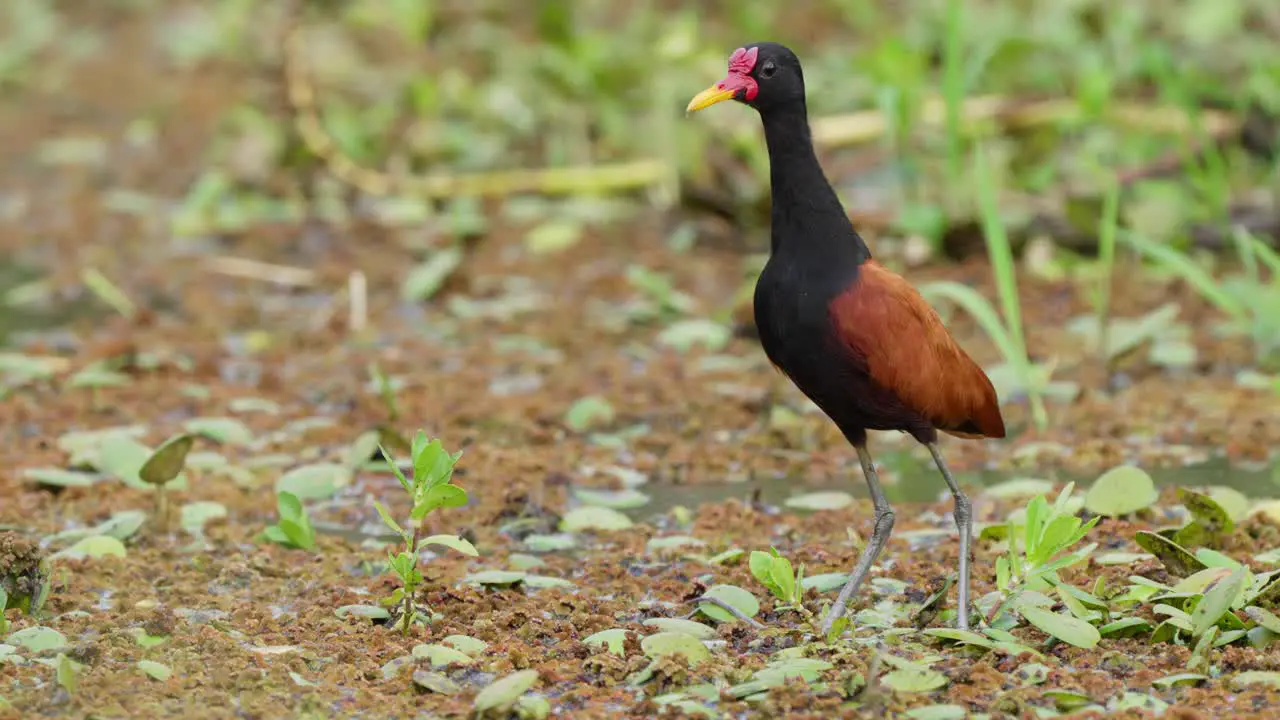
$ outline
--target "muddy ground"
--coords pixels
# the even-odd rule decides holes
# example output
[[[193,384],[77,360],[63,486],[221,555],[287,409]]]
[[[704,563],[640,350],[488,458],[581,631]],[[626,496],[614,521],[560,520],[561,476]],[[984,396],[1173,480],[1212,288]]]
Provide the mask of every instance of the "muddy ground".
[[[820,643],[796,611],[782,611],[739,558],[708,562],[723,551],[777,548],[811,576],[848,571],[872,525],[856,457],[839,435],[766,361],[747,330],[713,350],[663,345],[661,321],[633,312],[646,295],[627,280],[637,267],[664,274],[693,301],[690,317],[732,312],[743,281],[742,252],[729,246],[670,247],[671,219],[657,212],[591,231],[561,253],[532,254],[521,241],[530,228],[498,214],[444,288],[425,303],[402,301],[400,284],[437,238],[421,229],[286,220],[227,232],[171,233],[158,204],[129,212],[119,191],[154,199],[180,198],[207,165],[224,111],[269,95],[272,78],[225,62],[157,73],[153,54],[121,51],[58,64],[59,77],[27,87],[0,105],[0,244],[14,273],[41,281],[40,302],[4,311],[11,352],[47,358],[48,376],[10,388],[0,406],[0,525],[9,530],[0,560],[52,553],[69,543],[50,536],[152,506],[152,494],[104,476],[80,488],[36,483],[30,469],[72,467],[63,437],[71,431],[138,425],[137,439],[153,448],[194,418],[237,418],[248,433],[196,441],[205,464],[192,466],[172,505],[219,503],[200,530],[147,524],[125,539],[126,557],[54,558],[43,617],[7,611],[11,632],[40,625],[65,639],[0,667],[0,717],[461,717],[472,711],[478,689],[518,670],[538,673],[519,712],[539,717],[538,695],[556,716],[584,719],[707,713],[725,717],[873,717],[887,710],[1045,718],[1078,704],[1132,718],[1157,710],[1176,716],[1263,717],[1278,688],[1232,681],[1245,671],[1280,671],[1276,646],[1214,649],[1206,679],[1153,687],[1154,681],[1188,671],[1188,644],[1107,637],[1092,651],[1053,642],[1033,626],[1014,629],[1024,650],[975,653],[912,632],[912,614],[955,568],[957,552],[946,489],[908,437],[876,433],[871,444],[898,512],[897,534],[854,610],[887,613],[897,632],[863,622],[843,641]],[[1092,307],[1078,281],[1026,274],[1021,280],[1029,349],[1036,358],[1058,360],[1055,378],[1081,387],[1071,400],[1050,402],[1051,427],[1035,430],[1024,397],[1005,398],[1006,441],[943,440],[944,453],[972,493],[978,522],[998,525],[1027,498],[984,490],[1009,478],[1090,479],[1114,465],[1133,462],[1172,482],[1243,487],[1260,503],[1275,478],[1269,464],[1280,441],[1277,391],[1238,379],[1251,360],[1247,343],[1213,331],[1214,310],[1184,284],[1130,270],[1116,288],[1116,313],[1135,318],[1173,301],[1199,359],[1181,370],[1137,359],[1109,374],[1084,354],[1066,324]],[[320,539],[312,552],[267,543],[259,535],[276,520],[274,484],[290,468],[319,461],[342,462],[357,437],[382,426],[409,437],[419,428],[464,452],[455,477],[471,503],[429,516],[427,531],[471,538],[480,555],[424,554],[422,602],[434,616],[407,636],[338,608],[372,604],[395,589],[373,498],[403,516],[409,507],[392,475],[365,467],[308,508]],[[639,641],[656,630],[648,619],[686,617],[695,598],[717,583],[749,588],[760,601],[759,627],[699,617],[713,640],[710,660],[694,666],[678,654],[650,662]],[[1123,520],[1103,519],[1086,537],[1104,551],[1141,553],[1133,534],[1170,525],[1180,498],[1167,486],[1153,509]],[[629,528],[558,533],[566,512],[601,500],[581,490],[627,487]],[[727,692],[782,651],[827,661],[808,685],[794,678],[748,700]],[[1250,515],[1220,547],[1261,573],[1280,536],[1264,515]],[[1139,575],[1173,585],[1178,579],[1145,554],[1127,563],[1086,562],[1063,573],[1077,587]],[[905,266],[887,246],[888,261],[917,282],[954,279],[995,297],[985,260]],[[923,663],[943,677],[941,685],[912,693],[876,681],[895,667],[885,654]],[[948,326],[982,364],[999,363],[995,347],[968,317],[955,312]],[[974,597],[994,591],[998,539],[975,542]],[[128,318],[84,288],[86,267],[110,279],[139,310]],[[232,276],[225,257],[295,268],[301,281]],[[805,512],[781,501],[819,489],[849,491],[857,501]],[[110,26],[110,48],[141,47],[154,29],[135,19]],[[118,385],[77,387],[74,373],[106,359],[125,377]],[[89,159],[49,161],[48,138],[90,138]],[[354,330],[350,321],[353,272],[367,284],[367,322]],[[511,586],[466,581],[483,570],[518,570],[536,579]],[[611,408],[580,427],[569,410],[590,395]],[[396,383],[394,416],[370,378],[373,362]],[[617,652],[584,639],[613,627],[629,632]],[[414,646],[451,643],[466,653],[432,666],[433,655]],[[58,679],[59,656],[75,661],[71,682]],[[137,141],[140,116],[155,120],[147,141]],[[814,610],[835,595],[814,590],[807,597]]]

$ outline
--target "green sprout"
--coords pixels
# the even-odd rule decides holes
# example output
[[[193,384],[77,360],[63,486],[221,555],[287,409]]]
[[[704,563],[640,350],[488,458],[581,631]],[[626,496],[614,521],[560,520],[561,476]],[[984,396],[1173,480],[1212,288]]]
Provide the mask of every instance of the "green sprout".
[[[753,576],[784,604],[776,609],[795,609],[807,615],[807,610],[802,606],[803,594],[802,584],[804,572],[803,564],[794,573],[790,561],[779,553],[776,549],[771,547],[770,552],[754,551],[749,556],[749,567]]]
[[[315,536],[313,527],[299,498],[291,492],[282,491],[277,494],[277,507],[280,520],[277,525],[267,527],[262,536],[271,542],[296,549],[310,550],[315,547]]]
[[[182,473],[187,456],[194,444],[195,436],[183,433],[170,438],[151,455],[137,472],[139,477],[143,482],[154,486],[154,518],[159,528],[163,530],[168,527],[168,506],[167,485]]]
[[[992,622],[1010,608],[1026,590],[1043,591],[1060,585],[1057,572],[1085,560],[1097,545],[1093,543],[1068,554],[1067,550],[1080,541],[1101,517],[1096,515],[1086,523],[1066,508],[1075,484],[1070,482],[1060,493],[1054,504],[1050,506],[1043,495],[1036,496],[1027,506],[1021,534],[1022,546],[1019,553],[1017,527],[1012,520],[1007,525],[1008,553],[996,560],[996,584],[1002,600],[989,617]]]
[[[781,602],[775,610],[793,610],[800,613],[816,634],[821,635],[818,618],[803,605],[804,590],[804,564],[794,570],[790,561],[775,549],[771,547],[769,552],[753,551],[749,557],[749,568],[753,576]],[[825,634],[826,642],[830,643],[840,636],[851,622],[847,616],[837,620]]]
[[[448,453],[438,439],[429,440],[420,429],[411,445],[412,477],[406,477],[385,449],[379,444],[380,450],[401,484],[412,500],[408,531],[394,520],[385,506],[375,500],[375,506],[385,525],[402,537],[405,549],[397,553],[388,553],[388,568],[401,579],[402,585],[388,600],[389,604],[402,603],[401,631],[407,635],[417,613],[412,598],[424,578],[417,568],[419,547],[426,541],[420,535],[422,522],[427,515],[440,508],[464,506],[469,500],[466,491],[451,482],[454,467],[463,452]],[[453,537],[453,547],[463,544],[471,550],[461,549],[468,554],[477,554],[470,543]]]

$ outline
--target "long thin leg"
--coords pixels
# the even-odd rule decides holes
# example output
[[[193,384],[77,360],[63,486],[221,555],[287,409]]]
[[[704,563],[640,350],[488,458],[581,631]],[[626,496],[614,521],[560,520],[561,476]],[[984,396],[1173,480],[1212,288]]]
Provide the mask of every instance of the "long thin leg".
[[[934,460],[954,498],[954,517],[960,536],[960,548],[958,590],[958,614],[957,627],[963,631],[969,628],[969,588],[972,523],[971,503],[959,487],[948,468],[936,443],[927,443]]]
[[[843,615],[849,601],[855,593],[884,547],[892,531],[896,516],[884,496],[870,455],[864,444],[855,445],[875,510],[875,523],[872,536],[860,556],[849,578],[823,620],[822,629],[824,634],[829,631],[833,623]]]

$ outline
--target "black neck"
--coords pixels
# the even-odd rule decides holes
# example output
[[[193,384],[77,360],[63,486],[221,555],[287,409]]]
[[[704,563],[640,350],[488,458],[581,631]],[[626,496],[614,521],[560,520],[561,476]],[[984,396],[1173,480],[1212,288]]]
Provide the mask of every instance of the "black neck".
[[[772,207],[772,252],[808,249],[802,255],[816,262],[836,264],[849,262],[860,264],[871,258],[870,251],[854,229],[836,193],[822,170],[813,145],[805,105],[800,103],[792,106],[772,108],[761,114],[770,160]]]

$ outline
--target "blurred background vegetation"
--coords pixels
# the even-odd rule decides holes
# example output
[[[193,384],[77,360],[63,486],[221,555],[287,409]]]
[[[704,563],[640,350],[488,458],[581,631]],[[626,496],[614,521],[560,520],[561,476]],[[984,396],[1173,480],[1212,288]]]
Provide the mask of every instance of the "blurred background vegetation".
[[[813,128],[827,169],[877,255],[897,264],[990,260],[1001,292],[999,307],[949,286],[928,288],[931,300],[950,300],[978,318],[1030,394],[1051,389],[1047,364],[1038,375],[1027,358],[1014,271],[1078,280],[1096,309],[1094,348],[1105,357],[1133,348],[1132,338],[1169,325],[1165,314],[1138,318],[1108,342],[1111,276],[1124,258],[1145,258],[1152,277],[1177,278],[1225,316],[1224,331],[1247,337],[1260,368],[1274,369],[1280,322],[1258,310],[1280,305],[1276,279],[1276,145],[1280,104],[1280,9],[1266,0],[1016,0],[806,0],[799,2],[699,2],[328,0],[317,2],[114,0],[83,16],[52,0],[13,0],[0,9],[0,82],[12,96],[58,92],[74,59],[96,52],[103,39],[94,24],[145,11],[154,73],[232,73],[241,100],[218,111],[216,138],[161,215],[176,235],[233,234],[272,223],[317,219],[331,227],[361,223],[426,229],[404,240],[422,261],[404,280],[405,299],[429,299],[465,261],[468,244],[500,226],[534,253],[564,252],[589,232],[637,221],[660,228],[675,251],[706,245],[744,250],[744,290],[720,316],[751,324],[745,301],[768,238],[767,156],[755,116],[738,107],[685,119],[687,98],[722,76],[729,51],[748,42],[772,38],[794,47],[805,63]],[[103,153],[101,140],[64,138],[43,142],[38,155],[51,165]],[[141,145],[189,108],[170,103],[129,121],[126,137]],[[110,187],[103,200],[116,213],[154,214],[157,203],[125,187]],[[1185,359],[1185,343],[1177,338],[1169,357]]]

